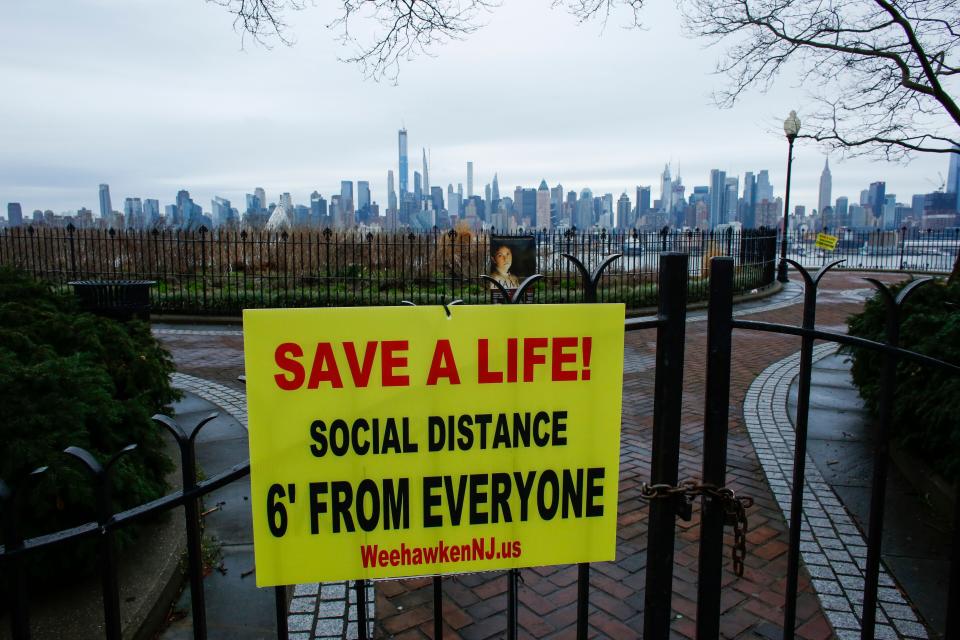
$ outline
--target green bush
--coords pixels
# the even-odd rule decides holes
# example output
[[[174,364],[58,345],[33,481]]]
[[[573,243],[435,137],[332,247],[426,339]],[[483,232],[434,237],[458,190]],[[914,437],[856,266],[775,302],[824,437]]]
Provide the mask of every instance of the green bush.
[[[898,366],[898,383],[891,437],[905,448],[926,460],[949,480],[960,480],[960,376],[911,362],[901,360]],[[955,364],[960,365],[960,282],[949,286],[939,281],[917,289],[901,309],[900,345],[905,348]],[[879,413],[880,389],[884,355],[865,349],[847,350],[853,354],[853,378],[870,411],[875,415]],[[866,303],[864,310],[848,319],[849,332],[853,335],[885,343],[886,306],[878,293]],[[907,283],[901,283],[893,288],[897,293]]]
[[[152,336],[148,325],[140,322],[122,323],[78,311],[71,296],[57,293],[19,273],[6,269],[0,270],[0,405],[4,417],[0,422],[0,441],[4,442],[0,459],[0,477],[8,481],[39,465],[50,467],[37,485],[25,491],[20,528],[26,537],[57,531],[95,519],[93,482],[84,466],[61,452],[70,444],[85,448],[103,463],[129,443],[137,443],[137,450],[124,456],[112,469],[113,509],[117,512],[162,496],[166,489],[164,477],[173,468],[164,453],[163,435],[150,416],[165,409],[180,394],[170,386],[169,375],[175,370],[170,356]],[[44,561],[31,561],[30,566],[60,578],[64,567],[52,566],[58,558],[48,555]],[[52,553],[72,559],[66,566],[76,566],[76,550],[56,550]]]

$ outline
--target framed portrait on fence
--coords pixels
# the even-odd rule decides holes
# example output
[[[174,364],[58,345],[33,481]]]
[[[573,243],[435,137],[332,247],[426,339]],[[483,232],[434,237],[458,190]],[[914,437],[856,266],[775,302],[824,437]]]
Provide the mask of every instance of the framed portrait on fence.
[[[491,235],[490,240],[490,264],[488,275],[509,290],[516,289],[523,280],[537,272],[536,255],[536,242],[534,236],[503,236]],[[491,282],[490,289],[496,289],[495,285]]]

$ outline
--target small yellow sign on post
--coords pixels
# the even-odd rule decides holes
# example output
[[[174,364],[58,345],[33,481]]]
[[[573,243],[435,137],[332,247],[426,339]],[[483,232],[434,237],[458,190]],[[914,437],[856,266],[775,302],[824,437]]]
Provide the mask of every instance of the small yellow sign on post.
[[[256,576],[258,586],[337,580],[438,574],[610,560],[615,557],[623,351],[623,304],[462,306],[442,307],[348,308],[244,311],[244,331]]]
[[[831,251],[835,249],[838,242],[838,236],[829,235],[824,233],[819,233],[816,238],[815,245],[818,248]]]

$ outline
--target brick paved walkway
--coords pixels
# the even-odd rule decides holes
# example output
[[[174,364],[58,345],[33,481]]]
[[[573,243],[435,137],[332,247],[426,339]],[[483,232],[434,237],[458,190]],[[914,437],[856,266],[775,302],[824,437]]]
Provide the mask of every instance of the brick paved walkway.
[[[739,331],[734,334],[730,418],[728,486],[756,500],[749,512],[748,553],[744,578],[736,578],[725,560],[721,631],[724,638],[777,638],[782,617],[787,541],[786,526],[776,500],[770,490],[744,424],[743,400],[754,378],[769,365],[799,350],[799,337]],[[639,638],[642,628],[646,554],[647,506],[638,498],[640,484],[649,477],[655,340],[653,330],[626,334],[617,555],[615,562],[593,564],[591,580],[591,638]],[[445,637],[481,640],[505,636],[507,580],[503,572],[451,576],[444,580]],[[522,570],[519,615],[522,638],[565,638],[574,636],[577,569],[573,565]],[[235,377],[243,372],[242,338],[238,331],[200,331],[160,332],[160,337],[172,352],[180,371],[242,390]],[[407,639],[432,637],[432,584],[429,578],[379,582],[376,586],[377,635]],[[701,465],[706,343],[706,322],[690,322],[687,331],[680,478],[699,478]],[[675,559],[673,635],[678,638],[694,637],[699,517],[696,507],[691,523],[679,522]],[[830,273],[821,284],[817,318],[818,328],[845,331],[845,318],[860,308],[869,287],[856,273]],[[798,614],[798,637],[813,640],[827,639],[834,635],[809,582],[809,575],[802,569]],[[780,304],[765,305],[744,314],[751,319],[800,324],[801,298],[791,294]],[[872,274],[890,283],[904,276]]]

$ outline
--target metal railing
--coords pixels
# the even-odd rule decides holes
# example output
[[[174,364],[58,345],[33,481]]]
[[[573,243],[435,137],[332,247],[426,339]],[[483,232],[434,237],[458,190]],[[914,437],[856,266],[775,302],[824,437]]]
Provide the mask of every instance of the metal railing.
[[[657,342],[650,482],[640,494],[650,501],[645,597],[644,638],[665,639],[670,633],[676,518],[689,519],[694,496],[702,496],[698,594],[698,637],[717,637],[720,615],[723,533],[730,501],[716,498],[731,494],[726,484],[726,433],[728,428],[732,332],[737,329],[770,332],[801,337],[798,407],[789,535],[788,570],[784,608],[784,638],[794,637],[799,571],[800,520],[803,510],[805,448],[814,340],[824,340],[883,352],[885,361],[881,377],[881,405],[868,534],[861,639],[870,640],[874,635],[888,458],[887,435],[894,410],[897,361],[903,359],[958,374],[959,366],[897,347],[900,312],[912,292],[926,280],[917,280],[895,296],[880,283],[874,283],[888,304],[887,344],[815,328],[816,292],[820,280],[833,264],[813,276],[796,263],[806,286],[801,326],[734,319],[732,310],[735,264],[732,258],[713,259],[711,267],[702,481],[696,485],[679,481],[678,472],[683,403],[684,353],[690,255],[667,252],[659,258],[659,311],[655,318],[625,320],[624,331],[657,329]],[[156,513],[184,505],[189,544],[188,570],[193,588],[194,635],[205,638],[197,503],[202,496],[250,473],[246,462],[203,482],[195,482],[192,443],[204,420],[189,434],[168,420],[158,419],[174,434],[180,446],[184,477],[184,489],[153,502],[115,515],[101,506],[93,523],[26,541],[20,537],[18,499],[30,476],[0,484],[0,501],[6,546],[0,549],[0,561],[13,593],[12,635],[18,640],[29,637],[29,605],[22,565],[32,553],[54,545],[69,544],[77,539],[98,536],[107,638],[119,638],[117,567],[112,555],[112,537],[117,530]],[[587,638],[590,566],[579,566],[577,638]],[[81,450],[72,447],[67,451],[84,462],[93,474],[97,492],[108,492],[111,462],[101,466]],[[507,638],[517,638],[517,570],[508,571]],[[953,565],[947,603],[960,598],[960,562],[955,558],[960,549],[960,526],[954,525]],[[278,637],[286,639],[285,587],[276,588]],[[948,607],[945,637],[956,637],[960,630],[957,607]],[[441,629],[442,578],[434,579],[435,629]],[[595,291],[603,272],[596,272],[584,282],[584,292]],[[362,639],[367,633],[363,617],[358,625]],[[524,296],[513,296],[512,303],[522,302]]]
[[[152,313],[237,315],[245,308],[395,305],[405,300],[427,305],[455,298],[468,303],[490,302],[490,287],[478,277],[491,271],[490,234],[449,232],[405,233],[362,233],[324,229],[274,233],[221,230],[208,231],[129,231],[36,227],[19,227],[0,231],[0,264],[21,269],[58,287],[75,280],[153,280],[158,284],[150,291]],[[617,253],[623,256],[610,267],[596,290],[601,302],[624,302],[631,309],[656,306],[658,255],[665,250],[689,253],[690,299],[705,300],[711,256],[734,256],[737,266],[734,282],[737,293],[758,289],[773,283],[776,255],[775,236],[773,230],[726,231],[718,232],[534,232],[536,252],[535,270],[545,278],[533,292],[533,303],[564,303],[584,301],[576,270],[561,254],[571,254],[590,267]]]
[[[893,231],[863,231],[841,230],[836,233],[838,240],[835,250],[826,250],[816,247],[817,232],[803,233],[791,232],[788,236],[787,257],[808,268],[817,268],[838,260],[845,260],[834,268],[839,269],[869,271],[906,271],[930,273],[950,273],[960,249],[960,228],[924,231],[904,227]],[[829,229],[825,233],[833,234]]]

